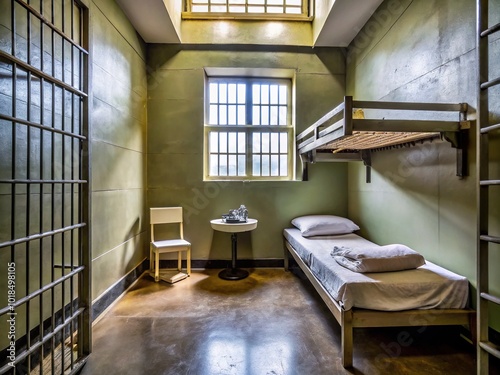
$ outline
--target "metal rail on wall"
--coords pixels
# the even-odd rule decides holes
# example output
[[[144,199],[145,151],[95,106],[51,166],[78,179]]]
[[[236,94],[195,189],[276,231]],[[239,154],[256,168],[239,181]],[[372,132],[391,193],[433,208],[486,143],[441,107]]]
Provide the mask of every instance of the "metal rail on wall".
[[[8,36],[0,48],[0,246],[1,272],[0,291],[9,297],[2,300],[0,307],[0,331],[9,333],[0,339],[0,374],[72,374],[80,370],[91,351],[90,282],[90,240],[89,235],[90,197],[89,192],[90,160],[88,100],[89,84],[89,9],[78,0],[7,0],[2,2],[2,11],[6,15],[0,23],[1,34]]]

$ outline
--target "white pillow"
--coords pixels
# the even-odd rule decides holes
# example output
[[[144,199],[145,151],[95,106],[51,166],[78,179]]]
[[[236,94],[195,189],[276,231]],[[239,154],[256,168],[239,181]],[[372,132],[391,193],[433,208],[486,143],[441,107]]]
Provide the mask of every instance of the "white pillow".
[[[307,237],[313,236],[347,234],[360,229],[356,224],[347,218],[331,215],[306,215],[308,216],[297,217],[290,222],[301,231],[302,236]]]
[[[373,247],[371,248],[357,248],[339,247],[335,246],[330,255],[341,265],[355,272],[383,272],[398,271],[417,268],[425,264],[425,260],[423,256],[405,245],[397,244]]]

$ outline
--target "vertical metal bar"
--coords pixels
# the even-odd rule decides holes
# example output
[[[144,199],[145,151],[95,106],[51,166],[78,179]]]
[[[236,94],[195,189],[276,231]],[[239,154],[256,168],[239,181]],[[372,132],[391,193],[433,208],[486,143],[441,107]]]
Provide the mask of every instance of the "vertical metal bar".
[[[13,63],[12,66],[12,114],[14,118],[16,116],[17,108],[17,64]],[[14,181],[16,177],[16,132],[17,124],[12,121],[12,152],[11,156],[12,178]],[[16,183],[13,183],[11,189],[12,196],[11,199],[11,239],[15,239],[15,223],[16,193]],[[11,43],[12,45],[12,54],[15,55],[16,51],[15,45],[16,41],[15,35],[16,33],[15,6],[15,0],[11,1],[12,35]],[[13,245],[11,248],[11,261],[15,263],[15,249]]]
[[[26,187],[26,236],[29,236],[30,232],[31,193],[31,184],[27,184]],[[31,122],[32,116],[31,116],[32,82],[32,76],[30,71],[27,71],[27,120]],[[26,167],[27,170],[26,175],[28,181],[31,177],[30,169],[31,163],[31,125],[26,128],[27,134],[27,144]],[[30,291],[30,276],[31,272],[30,267],[30,253],[31,243],[30,241],[25,244],[26,254],[26,295],[29,295]],[[25,309],[26,313],[26,334],[27,350],[29,350],[31,346],[31,337],[30,332],[31,328],[30,321],[31,300],[27,300]],[[31,65],[31,17],[30,12],[26,10],[27,18],[27,63]],[[29,373],[31,370],[31,353],[27,357],[27,367]]]
[[[61,233],[61,278],[65,275],[66,264],[65,249],[66,251],[65,241],[67,233]],[[65,201],[66,184],[63,182],[61,185],[61,226],[64,227],[66,218],[65,211],[66,210]],[[65,135],[61,135],[61,180],[64,181],[66,177],[65,166]],[[65,299],[66,295],[66,281],[61,282],[61,295],[62,325],[66,320],[66,313],[65,309],[66,301]],[[62,106],[61,111],[61,125],[62,129],[66,130],[66,113],[65,109],[66,91],[63,87],[62,90],[62,98],[61,102]],[[65,347],[65,339],[66,329],[63,327],[61,342],[61,368],[64,373],[65,367],[64,353]],[[64,39],[62,39],[62,59],[61,63],[63,71],[62,76],[63,82],[65,75],[65,68]],[[63,26],[64,24],[64,12],[63,14]],[[61,2],[64,4],[64,0]],[[64,5],[62,6],[64,11]]]
[[[62,0],[61,3],[61,15],[62,21],[61,30],[64,34],[66,32],[65,27],[65,0]],[[63,70],[64,72],[64,58],[62,59],[63,65]],[[63,72],[63,77],[64,77],[64,73]],[[64,51],[64,48],[63,49]],[[64,82],[64,79],[63,80]]]
[[[13,62],[12,67],[12,116],[16,118],[17,106],[17,64]],[[16,225],[15,217],[16,203],[16,183],[11,184],[11,240],[15,238],[16,233],[15,229]],[[12,30],[11,41],[11,52],[14,57],[16,53],[16,31],[17,27],[16,23],[15,0],[11,0],[11,26]],[[12,135],[11,166],[12,179],[15,180],[16,174],[16,132],[17,124],[12,121]],[[11,262],[15,263],[15,245],[10,246],[10,252]],[[16,374],[16,369],[14,368],[12,373]]]
[[[30,223],[31,201],[30,197],[31,193],[31,184],[26,184],[26,222],[25,233],[28,237],[30,233]],[[26,130],[27,132],[27,139],[26,172],[26,176],[28,180],[31,178],[30,168],[31,162],[31,128],[29,125]],[[30,255],[31,241],[27,241],[25,246],[26,252],[26,295],[30,294]],[[32,94],[31,83],[31,72],[27,71],[27,118],[29,122],[31,119],[31,98]],[[26,331],[27,335],[26,339],[27,343],[27,349],[29,350],[31,346],[30,323],[30,308],[31,302],[29,299],[26,303]],[[31,371],[31,355],[27,355],[27,363],[28,371]]]
[[[44,185],[43,181],[39,186],[39,233],[44,233],[43,227],[44,213],[43,205]],[[45,109],[44,78],[40,76],[40,123],[45,125]],[[42,293],[39,298],[39,327],[40,341],[43,341],[44,337],[44,303],[43,305],[44,294]],[[44,144],[43,139],[44,133],[43,129],[40,129],[40,154],[39,177],[41,181],[44,180],[43,172],[44,158]],[[40,21],[40,70],[44,71],[44,23]],[[40,237],[39,244],[39,261],[40,265],[39,286],[41,289],[43,285],[43,276],[44,272],[43,263],[43,246],[44,240]],[[40,375],[43,375],[44,371],[43,365],[44,355],[44,345],[40,345]],[[44,1],[40,0],[40,14],[44,15]]]
[[[32,65],[31,60],[31,13],[27,10],[26,9],[27,19],[27,63],[31,65]],[[28,0],[28,5],[30,4],[30,0]]]
[[[53,333],[56,327],[55,310],[55,286],[51,290],[51,330]],[[55,65],[55,31],[51,28],[51,50],[52,76],[56,76]],[[55,270],[54,266],[55,256],[55,240],[54,236],[51,236],[51,282],[55,281]],[[55,193],[55,184],[51,184],[51,230],[55,229],[54,207]],[[51,136],[51,179],[55,179],[54,162],[55,164],[54,155],[55,135],[52,131]],[[55,127],[55,118],[56,104],[55,106],[56,99],[55,84],[52,82],[52,115],[51,117],[52,127]],[[51,336],[51,367],[52,373],[55,373],[55,336]],[[51,12],[52,24],[55,24],[55,13],[54,0],[51,0]]]
[[[89,95],[82,99],[82,116],[80,117],[82,134],[87,137],[85,141],[82,141],[81,162],[82,178],[86,179],[87,183],[82,185],[80,190],[81,204],[80,203],[82,221],[88,224],[81,231],[80,236],[81,246],[80,250],[81,258],[81,264],[85,267],[79,279],[79,294],[80,306],[85,308],[79,321],[78,348],[80,356],[85,356],[91,353],[92,349],[92,333],[91,326],[92,322],[91,311],[91,270],[92,262],[90,249],[91,239],[90,223],[91,211],[91,165],[90,163],[92,150],[90,141],[91,127],[91,123],[89,111],[93,96],[91,87],[92,65],[91,59],[92,53],[90,47],[90,12],[88,8],[81,7],[81,16],[82,38],[83,46],[89,53],[87,56],[80,53],[83,61],[81,68],[84,71],[81,77],[83,84],[83,91]]]
[[[477,47],[476,45],[478,68],[478,75],[477,79],[478,95],[477,116],[478,120],[477,129],[477,175],[478,187],[477,206],[478,210],[477,233],[477,327],[478,343],[488,341],[488,322],[489,318],[488,303],[486,299],[481,298],[481,292],[488,292],[489,285],[488,258],[488,243],[480,240],[480,235],[488,233],[488,186],[480,186],[480,180],[488,180],[488,135],[480,132],[481,127],[486,126],[488,122],[488,114],[489,106],[487,89],[481,90],[481,83],[487,81],[489,76],[489,69],[488,65],[489,53],[488,38],[481,38],[481,32],[488,27],[488,0],[477,0]],[[489,354],[477,344],[477,374],[489,374]]]
[[[70,369],[74,368],[73,350],[74,344],[74,320],[71,320],[70,329]],[[74,225],[74,185],[73,182],[70,186],[70,225]],[[75,106],[74,108],[75,97],[74,93],[71,93],[71,133],[75,133]],[[71,174],[70,179],[75,180],[74,146],[75,140],[71,138],[71,146],[70,150],[71,160]],[[70,258],[71,272],[74,270],[74,231],[71,231],[70,236],[71,236],[70,243]],[[70,36],[74,41],[74,1],[70,0],[70,11],[71,15],[70,22],[70,27],[71,29]],[[74,312],[73,306],[74,294],[73,295],[74,287],[74,277],[71,277],[70,282],[70,315],[73,316]],[[75,48],[71,45],[71,66],[70,70],[71,76],[71,85],[74,86],[74,58]]]
[[[43,312],[44,308],[43,301],[43,292],[39,298],[39,327],[40,341],[42,341],[44,337],[44,329],[43,325],[44,319]],[[43,264],[43,238],[40,238],[39,243],[39,267],[40,271],[39,278],[39,288],[43,288],[43,275],[44,271]],[[44,218],[43,211],[43,183],[40,183],[39,198],[39,229],[40,233],[43,233],[43,222]],[[43,131],[44,130],[40,129],[40,179],[43,180],[42,174],[43,172]],[[42,117],[44,113],[43,110],[43,90],[41,87],[41,103],[42,108],[41,115]],[[40,347],[40,360],[43,361],[43,344]],[[40,374],[43,375],[43,366],[40,366]]]

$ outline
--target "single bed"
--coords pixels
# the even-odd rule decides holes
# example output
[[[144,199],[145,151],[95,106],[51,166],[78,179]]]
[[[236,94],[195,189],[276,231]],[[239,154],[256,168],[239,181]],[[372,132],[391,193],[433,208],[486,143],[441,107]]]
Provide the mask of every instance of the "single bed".
[[[430,262],[416,269],[392,272],[364,273],[353,272],[337,263],[330,253],[334,246],[360,247],[377,245],[353,233],[330,236],[303,237],[300,230],[296,228],[288,228],[283,231],[285,244],[285,269],[288,269],[289,255],[290,253],[324,301],[341,326],[342,362],[344,367],[352,367],[353,345],[353,328],[362,327],[418,326],[435,325],[470,325],[474,334],[475,312],[467,307],[469,288],[467,279]]]

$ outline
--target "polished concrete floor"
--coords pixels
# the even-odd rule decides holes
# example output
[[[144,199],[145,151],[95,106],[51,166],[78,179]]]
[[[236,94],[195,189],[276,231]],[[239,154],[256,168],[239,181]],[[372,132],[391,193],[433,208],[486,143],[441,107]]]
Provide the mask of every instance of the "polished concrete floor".
[[[354,333],[354,368],[347,370],[342,367],[339,356],[340,328],[307,280],[280,269],[252,269],[248,278],[238,281],[225,281],[217,277],[218,270],[206,270],[194,271],[191,277],[172,285],[164,282],[154,283],[149,276],[143,276],[122,299],[107,311],[93,327],[93,352],[81,374],[127,374],[260,375],[383,374],[476,374],[474,347],[460,337],[457,329],[446,327],[372,329],[356,329]],[[491,374],[499,373],[497,368],[491,366]]]

